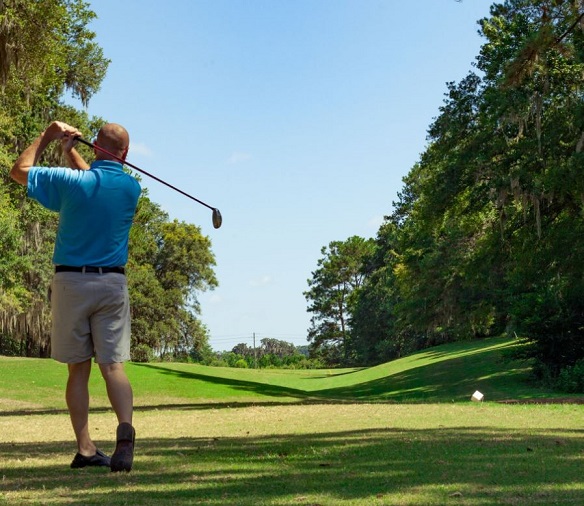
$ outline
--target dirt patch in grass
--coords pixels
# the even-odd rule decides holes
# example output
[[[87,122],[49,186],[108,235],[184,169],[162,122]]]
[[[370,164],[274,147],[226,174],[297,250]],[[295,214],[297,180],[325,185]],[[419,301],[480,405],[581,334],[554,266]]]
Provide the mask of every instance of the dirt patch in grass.
[[[580,397],[559,397],[557,398],[548,398],[526,399],[515,399],[503,400],[497,402],[503,404],[584,404],[584,398]]]
[[[0,412],[5,411],[16,411],[33,410],[38,409],[43,407],[40,404],[26,401],[22,401],[11,399],[0,398]]]

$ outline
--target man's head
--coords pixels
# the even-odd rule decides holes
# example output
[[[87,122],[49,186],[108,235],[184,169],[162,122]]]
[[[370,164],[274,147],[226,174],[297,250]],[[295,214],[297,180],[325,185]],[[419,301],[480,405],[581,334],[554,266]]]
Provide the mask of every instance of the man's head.
[[[98,134],[95,143],[98,146],[118,157],[125,160],[129,147],[129,135],[125,128],[118,124],[112,123],[103,125]],[[113,159],[109,155],[94,148],[96,159],[106,160]]]

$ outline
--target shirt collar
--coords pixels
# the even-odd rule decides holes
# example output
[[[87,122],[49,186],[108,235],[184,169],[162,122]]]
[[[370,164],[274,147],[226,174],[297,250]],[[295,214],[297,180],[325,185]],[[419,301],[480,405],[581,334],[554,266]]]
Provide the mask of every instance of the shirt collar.
[[[90,168],[91,169],[97,168],[104,169],[118,170],[122,170],[122,164],[116,161],[106,160],[95,160],[95,161],[91,163]]]

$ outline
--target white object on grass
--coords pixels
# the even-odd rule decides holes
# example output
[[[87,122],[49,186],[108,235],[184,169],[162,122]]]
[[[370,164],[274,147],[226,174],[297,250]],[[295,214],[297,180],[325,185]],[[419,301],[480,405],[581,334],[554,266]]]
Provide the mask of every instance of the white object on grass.
[[[484,396],[479,390],[475,391],[471,398],[471,401],[480,402],[483,400]]]

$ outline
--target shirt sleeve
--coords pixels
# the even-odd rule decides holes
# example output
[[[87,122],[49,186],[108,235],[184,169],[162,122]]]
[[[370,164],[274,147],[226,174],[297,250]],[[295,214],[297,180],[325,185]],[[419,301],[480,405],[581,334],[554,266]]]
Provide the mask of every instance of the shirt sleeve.
[[[75,178],[75,171],[67,168],[59,167],[54,168],[40,167],[31,167],[28,174],[28,179],[27,188],[28,196],[37,201],[42,205],[47,208],[54,211],[59,211],[62,204],[62,199],[68,188]]]

